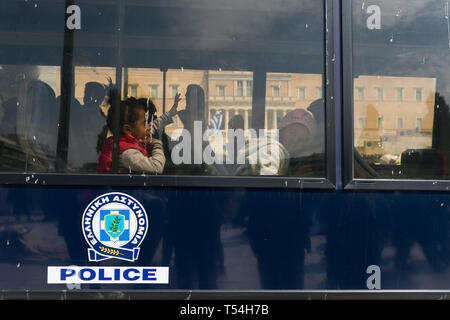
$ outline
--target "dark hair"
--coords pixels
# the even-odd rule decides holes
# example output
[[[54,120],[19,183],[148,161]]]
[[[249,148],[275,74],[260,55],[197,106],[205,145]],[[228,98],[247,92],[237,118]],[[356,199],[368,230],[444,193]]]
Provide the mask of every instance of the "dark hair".
[[[99,97],[104,98],[106,94],[106,90],[105,86],[97,82],[87,82],[85,85],[85,89],[87,89],[92,90],[95,94],[95,95]]]
[[[233,129],[244,129],[245,125],[245,122],[243,117],[239,114],[237,115],[235,115],[229,122],[229,127]]]
[[[144,104],[132,97],[126,99],[117,103],[117,99],[114,99],[114,94],[112,94],[110,101],[111,106],[108,112],[107,121],[107,125],[110,130],[115,134],[114,129],[114,120],[116,112],[119,112],[119,132],[120,134],[124,124],[134,124],[138,119],[138,110],[142,110],[145,112],[147,112],[146,104]]]
[[[145,109],[148,110],[150,117],[153,115],[155,115],[154,119],[155,118],[156,119],[157,108],[156,107],[152,100],[148,98],[141,98],[137,99],[138,103],[144,105]]]

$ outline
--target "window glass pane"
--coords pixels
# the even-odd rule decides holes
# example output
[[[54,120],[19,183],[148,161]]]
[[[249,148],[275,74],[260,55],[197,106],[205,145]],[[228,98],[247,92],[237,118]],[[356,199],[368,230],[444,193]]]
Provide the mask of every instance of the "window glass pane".
[[[33,172],[40,172],[55,171],[56,148],[58,128],[58,112],[56,96],[60,94],[57,79],[61,70],[55,66],[2,65],[0,72],[0,84],[3,90],[0,91],[1,106],[0,111],[1,124],[0,128],[1,156],[0,167],[2,171]]]
[[[246,96],[247,96],[251,97],[253,93],[252,88],[253,90],[253,81],[251,80],[247,80],[246,83],[247,84],[246,91]]]
[[[323,98],[323,96],[322,91],[323,91],[322,87],[316,87],[317,95],[317,99],[319,99]]]
[[[356,87],[356,99],[359,100],[364,100],[364,88],[362,87]]]
[[[362,127],[355,119],[354,144],[356,155],[354,178],[425,179],[449,179],[450,133],[450,118],[449,111],[450,91],[450,55],[448,2],[432,0],[421,1],[413,0],[371,1],[369,5],[366,1],[357,0],[352,2],[353,22],[353,84],[355,92],[354,107],[354,119],[366,118],[366,126]],[[365,97],[361,93],[361,87],[367,88]]]
[[[226,86],[224,85],[218,85],[217,88],[217,96],[221,97],[225,97],[225,90]]]
[[[306,88],[304,87],[299,87],[298,90],[298,99],[301,100],[305,100],[306,98]]]
[[[93,0],[79,5],[80,16],[67,14],[64,2],[44,2],[35,7],[32,1],[7,1],[0,4],[0,172],[15,172],[110,173],[116,163],[118,173],[184,175],[325,177],[324,95],[324,2],[314,0],[277,2],[261,0],[256,7],[254,1],[197,1],[193,4],[179,0],[172,1],[168,4],[145,1],[130,2]],[[119,147],[113,143],[115,137],[119,138]]]
[[[422,90],[421,88],[417,88],[416,90],[415,88],[416,94],[416,101],[420,102],[421,100],[422,102]]]
[[[138,85],[129,85],[128,89],[129,91],[128,97],[136,97],[134,98],[138,97]]]
[[[396,100],[399,101],[403,101],[403,88],[396,88]]]
[[[115,78],[115,68],[107,67],[81,67],[76,66],[74,80],[76,84],[74,95],[71,100],[69,130],[67,167],[68,172],[77,172],[96,173],[97,163],[102,146],[107,137],[111,135],[106,125],[106,117],[109,108],[107,95],[110,80]],[[137,96],[137,85],[130,85],[131,90],[129,92],[131,96]],[[57,107],[61,104],[61,97],[57,97]]]
[[[237,90],[236,92],[236,96],[241,96],[239,97],[243,96],[244,89],[243,85],[243,81],[241,80],[237,80],[239,81],[236,81]]]
[[[158,85],[152,85],[154,84],[150,85],[149,86],[149,97],[153,98],[154,99],[158,99]]]
[[[280,86],[271,86],[272,92],[272,96],[275,97],[280,97],[280,88],[281,90]]]

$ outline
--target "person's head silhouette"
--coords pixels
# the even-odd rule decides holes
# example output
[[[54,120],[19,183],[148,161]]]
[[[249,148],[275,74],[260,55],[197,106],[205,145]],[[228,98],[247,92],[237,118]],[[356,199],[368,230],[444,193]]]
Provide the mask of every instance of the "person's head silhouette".
[[[192,130],[195,121],[205,122],[205,96],[204,91],[200,85],[192,84],[187,87],[186,98],[186,109],[178,112],[178,114],[186,130]]]
[[[86,107],[91,108],[98,108],[102,103],[104,99],[106,94],[106,90],[104,86],[102,84],[95,82],[88,82],[85,86],[84,97],[83,102]]]

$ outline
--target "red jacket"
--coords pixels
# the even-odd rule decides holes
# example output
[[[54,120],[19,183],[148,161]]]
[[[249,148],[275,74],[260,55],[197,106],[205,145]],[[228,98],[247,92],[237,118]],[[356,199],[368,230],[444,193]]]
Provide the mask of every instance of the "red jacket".
[[[102,148],[99,158],[97,168],[98,173],[107,173],[111,171],[112,165],[113,138],[114,137],[109,137],[105,142]],[[147,157],[149,156],[148,152],[145,148],[134,136],[128,134],[124,134],[119,136],[119,156],[125,151],[129,149],[136,149],[140,151]]]

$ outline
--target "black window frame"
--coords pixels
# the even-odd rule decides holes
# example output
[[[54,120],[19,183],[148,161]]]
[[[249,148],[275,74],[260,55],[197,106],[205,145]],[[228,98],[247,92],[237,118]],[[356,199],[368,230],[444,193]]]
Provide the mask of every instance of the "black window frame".
[[[342,60],[343,112],[343,126],[342,130],[343,134],[343,187],[347,190],[382,190],[401,191],[405,190],[418,191],[446,191],[450,190],[450,181],[435,179],[431,180],[409,179],[363,179],[354,177],[354,161],[355,157],[354,148],[354,105],[353,72],[353,32],[352,0],[343,0],[341,9],[342,25]]]
[[[254,176],[202,176],[174,175],[102,174],[68,173],[50,173],[26,172],[22,173],[4,172],[0,173],[0,185],[42,185],[53,186],[57,185],[64,186],[112,186],[135,187],[190,187],[239,188],[243,187],[254,188],[307,189],[326,189],[335,190],[338,182],[336,178],[339,167],[336,163],[336,145],[339,141],[335,138],[339,134],[336,129],[335,101],[333,97],[336,95],[334,81],[335,68],[334,39],[334,13],[333,6],[337,6],[334,0],[323,0],[324,13],[323,22],[323,64],[324,72],[322,79],[323,96],[325,100],[325,177],[314,178],[300,177]],[[122,82],[123,66],[121,62],[122,56],[121,50],[119,49],[116,68],[116,85],[120,93],[124,85]],[[118,4],[119,16],[119,25],[123,22],[125,0],[105,1]],[[72,79],[75,65],[71,65],[70,61],[64,61],[67,65],[66,77]],[[73,40],[74,31],[66,30],[64,39],[68,43]],[[118,29],[116,37],[118,49],[123,39],[123,30]],[[113,172],[117,167],[117,151],[113,157]],[[79,4],[93,2],[80,0]],[[66,0],[66,4],[72,4],[73,0]],[[255,77],[251,82],[255,86]],[[65,73],[62,69],[62,79]],[[254,96],[256,90],[252,90]],[[165,91],[162,96],[165,98]]]

